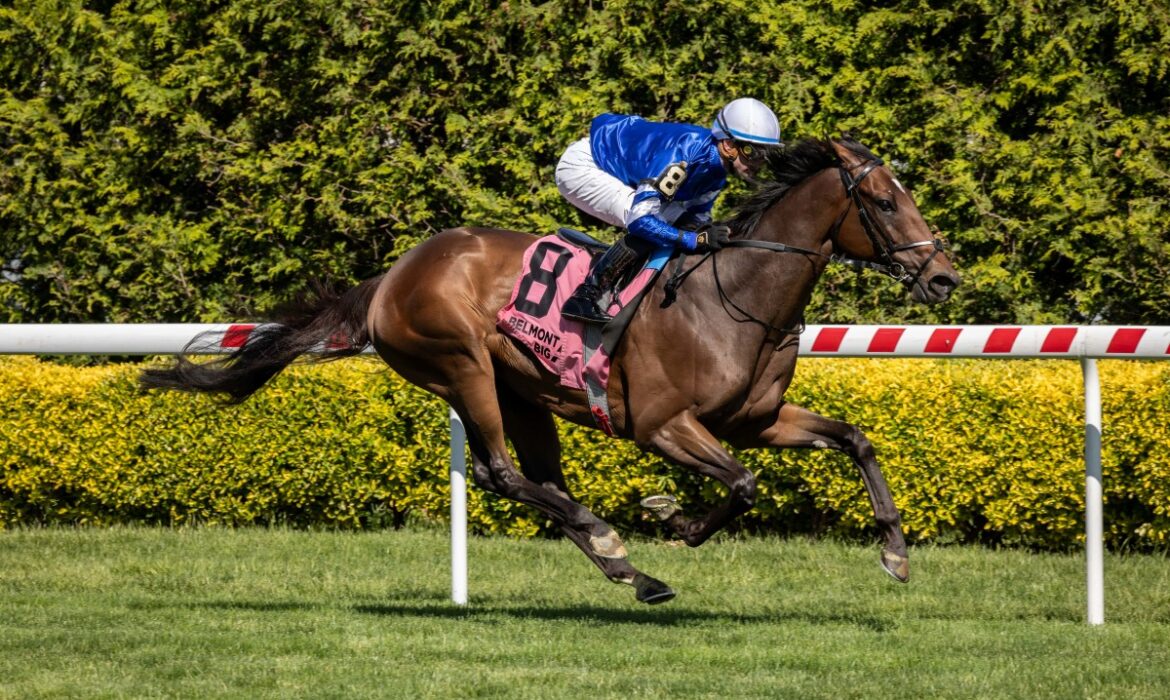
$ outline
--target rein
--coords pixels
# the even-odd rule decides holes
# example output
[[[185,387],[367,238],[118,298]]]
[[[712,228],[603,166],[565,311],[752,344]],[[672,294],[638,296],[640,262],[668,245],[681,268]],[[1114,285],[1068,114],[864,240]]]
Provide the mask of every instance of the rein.
[[[879,157],[865,163],[859,175],[855,178],[843,162],[838,168],[850,203],[833,224],[829,236],[835,250],[840,229],[852,208],[856,207],[862,227],[874,250],[882,258],[880,262],[857,259],[835,253],[828,255],[814,250],[775,242],[750,239],[729,240],[723,247],[754,248],[775,252],[827,258],[829,262],[880,272],[909,287],[918,282],[923,272],[939,253],[945,250],[945,242],[937,236],[927,240],[895,245],[879,234],[880,230],[861,199],[860,184],[872,171],[884,163]],[[779,328],[755,317],[735,303],[725,292],[719,280],[716,259],[713,251],[706,253],[684,272],[686,254],[678,255],[672,273],[664,286],[664,299],[660,308],[667,308],[676,301],[678,289],[689,276],[710,257],[717,291],[725,311],[729,305],[744,317],[738,319],[728,311],[728,315],[737,322],[758,324],[769,333],[800,334],[804,329],[803,321],[792,328]],[[895,253],[925,246],[933,246],[934,250],[912,275],[904,266],[893,259]]]
[[[767,335],[775,334],[779,336],[790,334],[800,335],[804,331],[805,325],[802,320],[794,327],[780,328],[757,318],[734,302],[723,288],[718,274],[717,259],[711,251],[703,255],[696,263],[684,271],[682,269],[686,258],[685,254],[678,256],[675,260],[674,268],[670,277],[664,286],[664,299],[659,308],[667,308],[677,300],[677,291],[687,277],[697,269],[710,257],[714,280],[721,303],[731,319],[738,323],[754,323],[764,328]],[[797,247],[763,241],[742,240],[730,241],[724,247],[751,247],[760,248],[776,252],[810,254],[828,258],[821,253]],[[736,318],[728,309],[728,305],[740,314],[743,318]]]
[[[687,277],[702,265],[708,258],[712,259],[713,270],[715,266],[713,252],[707,252],[693,265],[684,271],[683,267],[687,256],[685,253],[676,258],[672,274],[664,286],[665,298],[660,308],[668,308],[677,298],[677,291]],[[757,248],[780,253],[791,253],[829,258],[831,262],[834,256],[826,256],[818,251],[774,242],[746,239],[728,241],[723,247]],[[716,271],[716,283],[721,297],[746,316],[750,316],[727,298],[719,284]],[[772,328],[769,324],[759,321],[763,325]]]

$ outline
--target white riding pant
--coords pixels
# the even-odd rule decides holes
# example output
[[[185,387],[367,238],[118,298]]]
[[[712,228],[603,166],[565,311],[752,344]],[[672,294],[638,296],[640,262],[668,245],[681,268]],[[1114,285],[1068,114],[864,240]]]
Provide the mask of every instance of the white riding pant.
[[[589,138],[584,138],[569,146],[560,159],[555,171],[555,180],[559,191],[570,203],[587,213],[610,224],[625,228],[634,220],[646,215],[652,215],[672,225],[687,213],[692,206],[701,206],[718,196],[717,190],[688,201],[675,200],[664,205],[658,197],[645,198],[635,207],[635,196],[644,191],[654,191],[654,185],[648,182],[641,183],[638,189],[632,188],[599,167],[593,159]],[[709,214],[698,215],[709,221]]]
[[[560,193],[571,203],[588,214],[615,226],[625,228],[636,191],[600,168],[592,157],[590,139],[586,137],[570,145],[559,160],[555,172],[555,182]]]

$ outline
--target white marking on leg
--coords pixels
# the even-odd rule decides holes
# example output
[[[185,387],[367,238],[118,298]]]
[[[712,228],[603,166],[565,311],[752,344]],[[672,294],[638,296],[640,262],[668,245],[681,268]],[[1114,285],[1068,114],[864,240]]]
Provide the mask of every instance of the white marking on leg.
[[[612,529],[601,536],[590,536],[590,546],[594,553],[603,558],[616,559],[625,559],[628,555],[626,548],[618,535]]]

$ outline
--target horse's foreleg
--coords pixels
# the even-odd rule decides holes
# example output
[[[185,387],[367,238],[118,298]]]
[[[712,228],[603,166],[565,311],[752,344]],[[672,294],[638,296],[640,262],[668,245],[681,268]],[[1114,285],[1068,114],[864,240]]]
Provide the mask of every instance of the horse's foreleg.
[[[718,480],[729,489],[728,499],[701,518],[691,519],[684,517],[669,497],[652,497],[644,500],[643,505],[656,514],[680,537],[690,546],[699,546],[736,517],[750,510],[754,505],[756,483],[754,475],[729,454],[715,437],[690,413],[682,413],[654,432],[649,444],[655,451],[679,465],[690,468],[704,475]]]
[[[548,410],[506,394],[500,397],[505,429],[516,452],[522,472],[531,481],[567,500],[575,502],[563,475],[560,442],[552,415]],[[649,603],[661,603],[672,599],[676,594],[665,584],[644,574],[630,564],[622,549],[619,556],[601,554],[596,547],[596,535],[589,530],[561,523],[560,528],[612,582],[634,585],[639,600]],[[596,520],[607,532],[614,532],[604,521]],[[611,537],[621,545],[615,534]]]
[[[909,577],[908,554],[902,530],[900,516],[885,479],[877,462],[872,444],[859,428],[851,424],[821,416],[791,403],[783,403],[775,422],[761,433],[757,438],[736,442],[737,447],[813,448],[834,449],[849,455],[858,467],[875,514],[876,521],[885,542],[881,560],[883,566],[897,581],[906,582]]]

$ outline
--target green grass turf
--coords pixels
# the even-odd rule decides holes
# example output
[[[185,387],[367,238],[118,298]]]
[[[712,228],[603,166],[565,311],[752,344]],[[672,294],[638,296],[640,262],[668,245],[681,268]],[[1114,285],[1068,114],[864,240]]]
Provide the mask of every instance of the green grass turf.
[[[473,538],[470,544],[471,605],[462,610],[449,603],[448,544],[444,530],[420,528],[367,534],[265,530],[115,528],[0,531],[0,697],[593,698],[1165,698],[1170,696],[1170,561],[1164,556],[1109,556],[1106,561],[1106,626],[1086,626],[1083,558],[970,548],[918,548],[911,551],[912,582],[901,586],[880,571],[876,548],[806,540],[722,539],[695,550],[650,541],[629,541],[633,563],[677,588],[678,599],[654,608],[637,603],[630,588],[607,582],[569,542]]]

